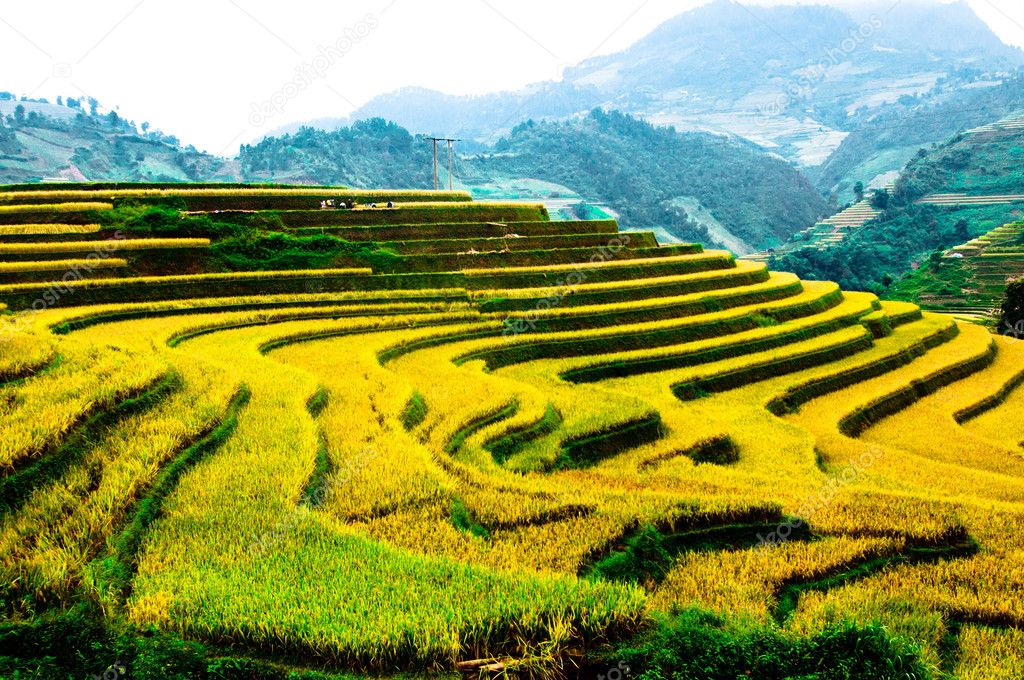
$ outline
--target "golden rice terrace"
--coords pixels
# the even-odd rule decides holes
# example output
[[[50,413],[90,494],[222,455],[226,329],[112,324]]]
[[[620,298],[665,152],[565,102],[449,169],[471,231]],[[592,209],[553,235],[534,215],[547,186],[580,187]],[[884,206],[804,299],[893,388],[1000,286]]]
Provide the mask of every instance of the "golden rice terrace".
[[[67,658],[32,651],[37,640],[85,635],[76,621],[90,621],[100,639],[176,641],[215,677],[274,677],[280,671],[597,677],[623,667],[614,649],[672,618],[700,612],[713,628],[738,638],[755,629],[797,646],[848,626],[879,630],[924,672],[966,678],[1020,677],[1024,653],[1024,344],[973,325],[780,272],[695,245],[660,246],[650,232],[621,232],[614,221],[550,221],[541,205],[472,202],[467,194],[310,187],[89,185],[80,187],[0,186],[0,499],[4,677],[21,663],[45,670],[69,668]],[[155,673],[138,654],[115,672],[129,678]],[[126,648],[99,647],[113,665]]]

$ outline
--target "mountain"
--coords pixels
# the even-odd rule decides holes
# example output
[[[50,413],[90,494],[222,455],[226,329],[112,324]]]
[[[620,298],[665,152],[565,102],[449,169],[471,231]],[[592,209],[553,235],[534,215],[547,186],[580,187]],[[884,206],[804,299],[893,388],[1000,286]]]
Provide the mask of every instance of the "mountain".
[[[657,230],[665,240],[699,241],[745,253],[776,245],[829,211],[825,202],[798,169],[746,141],[707,133],[679,133],[669,127],[656,127],[620,113],[596,110],[567,122],[524,123],[482,153],[455,156],[457,185],[481,198],[524,198],[544,201],[561,217],[617,215],[625,227]],[[220,158],[181,146],[176,138],[157,132],[142,132],[115,113],[100,115],[64,105],[7,99],[0,101],[0,183],[30,181],[48,177],[100,181],[247,181],[304,184],[339,184],[357,187],[429,188],[433,185],[431,144],[394,123],[376,117],[329,132],[308,128],[241,147],[237,159]]]
[[[1024,52],[1004,45],[964,2],[945,5],[902,3],[860,7],[853,13],[826,6],[749,7],[726,0],[719,0],[671,19],[626,50],[590,59],[565,70],[561,82],[542,82],[517,91],[470,97],[454,96],[420,88],[405,88],[377,97],[345,119],[322,119],[315,124],[328,130],[348,120],[377,116],[398,122],[415,133],[446,132],[489,143],[525,119],[567,119],[598,106],[634,114],[657,124],[671,124],[680,128],[724,132],[742,136],[807,167],[820,165],[851,131],[901,98],[942,96],[1024,65]]]
[[[237,176],[237,164],[228,159],[219,158],[180,145],[176,138],[157,132],[139,132],[134,124],[122,118],[115,111],[99,116],[94,107],[88,112],[74,99],[74,106],[53,104],[44,100],[32,101],[16,100],[8,93],[0,93],[0,182],[9,183],[35,181],[47,177],[58,177],[70,180],[171,181],[229,180]]]
[[[456,172],[463,188],[475,189],[515,181],[537,181],[565,189],[587,202],[606,204],[619,216],[622,225],[631,228],[661,228],[675,238],[728,246],[739,253],[777,245],[827,212],[828,207],[807,179],[793,166],[745,141],[706,133],[679,133],[668,127],[657,127],[618,112],[597,110],[565,122],[529,122],[520,124],[485,153],[459,157]],[[429,186],[430,146],[399,127],[376,119],[331,132],[304,129],[293,135],[265,139],[255,145],[243,147],[240,158],[245,179],[349,184],[366,187],[399,182],[399,186]]]
[[[424,140],[413,136],[404,128],[381,119],[371,119],[329,132],[305,127],[294,134],[265,138],[255,145],[243,145],[239,152],[240,176],[247,181],[267,181],[301,184],[340,184],[360,188],[388,187],[409,188],[428,188],[432,186],[431,156],[430,145]]]
[[[901,298],[913,295],[912,284],[902,280],[914,269],[927,266],[933,258],[941,259],[943,252],[998,227],[1020,220],[1024,206],[1024,175],[1019,160],[1024,153],[1024,118],[1022,114],[962,133],[931,149],[920,149],[904,169],[893,188],[891,199],[881,201],[885,208],[880,217],[865,224],[836,245],[822,248],[804,248],[770,260],[773,268],[796,272],[803,277],[835,280],[845,287],[884,293],[888,291]]]
[[[768,154],[749,142],[706,133],[679,133],[670,128],[653,126],[624,114],[596,109],[584,118],[569,121],[521,124],[495,145],[494,152],[470,159],[468,174],[536,177],[563,185],[583,195],[597,197],[616,210],[625,226],[661,226],[680,239],[724,244],[739,252],[777,244],[827,212],[828,207],[805,177],[789,163]],[[715,221],[702,221],[697,217],[706,210]]]
[[[1024,108],[1024,76],[986,81],[979,81],[950,93],[925,99],[912,98],[893,104],[883,112],[862,123],[848,135],[823,165],[808,171],[817,186],[823,193],[837,193],[842,201],[853,197],[853,185],[858,181],[879,187],[895,177],[894,169],[901,168],[915,156],[920,148],[943,142],[959,133],[1004,117]]]

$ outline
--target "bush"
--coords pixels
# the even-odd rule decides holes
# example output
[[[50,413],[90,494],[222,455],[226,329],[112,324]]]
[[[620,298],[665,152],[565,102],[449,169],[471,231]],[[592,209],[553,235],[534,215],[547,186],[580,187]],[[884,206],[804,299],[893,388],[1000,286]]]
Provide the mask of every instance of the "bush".
[[[376,271],[392,267],[398,256],[370,245],[351,243],[329,235],[303,236],[293,236],[278,232],[268,232],[249,231],[242,234],[215,242],[210,248],[215,264],[232,271],[291,270],[331,268],[338,266],[370,266]]]
[[[625,581],[644,584],[652,580],[656,582],[661,580],[672,565],[672,556],[665,546],[663,536],[653,525],[646,525],[626,542],[625,550],[614,552],[598,562],[594,566],[594,573],[606,579],[617,581]]]
[[[630,667],[630,677],[636,680],[733,680],[739,677],[749,677],[767,680],[787,678],[865,680],[884,678],[923,679],[933,677],[920,658],[917,648],[891,636],[880,626],[859,627],[849,624],[833,626],[810,638],[791,638],[772,626],[745,630],[728,627],[722,618],[697,610],[684,610],[656,618],[653,626],[629,642],[621,645],[608,657],[609,667],[621,664]]]
[[[1000,329],[1004,332],[1016,333],[1018,337],[1024,339],[1024,334],[1019,333],[1019,329],[1024,328],[1024,278],[1018,278],[1009,283],[1001,310]]]

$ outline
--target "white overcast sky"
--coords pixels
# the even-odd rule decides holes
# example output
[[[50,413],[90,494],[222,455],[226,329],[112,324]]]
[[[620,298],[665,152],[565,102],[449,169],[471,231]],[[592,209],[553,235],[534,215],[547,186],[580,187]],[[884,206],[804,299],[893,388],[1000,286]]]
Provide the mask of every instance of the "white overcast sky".
[[[37,97],[89,95],[138,123],[144,121],[208,152],[235,155],[239,143],[252,140],[284,124],[326,116],[343,116],[375,95],[409,84],[456,94],[479,94],[560,77],[561,69],[591,56],[624,49],[668,18],[704,3],[700,0],[448,0],[292,0],[111,0],[97,2],[34,0],[0,5],[0,90]],[[1024,46],[1024,4],[1019,0],[968,0],[974,9],[1006,43]],[[355,36],[344,55],[320,74],[305,77],[313,84],[301,92],[285,92],[284,86],[306,64],[313,64],[320,47],[335,44],[344,36]],[[275,98],[284,104],[271,114],[252,115],[252,106]],[[777,0],[742,0],[746,4],[782,4]],[[855,0],[838,0],[828,3],[856,7]]]

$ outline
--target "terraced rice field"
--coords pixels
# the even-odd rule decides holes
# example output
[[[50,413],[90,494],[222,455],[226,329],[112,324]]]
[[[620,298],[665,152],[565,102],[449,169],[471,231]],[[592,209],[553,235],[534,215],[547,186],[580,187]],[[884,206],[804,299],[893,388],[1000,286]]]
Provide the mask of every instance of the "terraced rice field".
[[[918,203],[942,206],[977,206],[1014,204],[1024,202],[1024,194],[977,194],[955,193],[940,193],[929,195],[919,199]]]
[[[871,205],[870,201],[865,199],[846,208],[827,219],[823,220],[791,237],[790,241],[776,249],[743,256],[747,260],[766,262],[771,256],[808,248],[819,250],[838,244],[852,232],[878,216],[882,212]]]
[[[0,559],[4,605],[0,675],[27,668],[44,678],[105,672],[47,651],[63,638],[80,640],[82,621],[133,640],[158,639],[160,654],[129,654],[124,677],[162,677],[170,658],[197,657],[209,677],[279,677],[313,668],[334,672],[607,677],[605,650],[683,611],[701,610],[730,629],[769,631],[791,641],[817,639],[844,624],[881,625],[928,672],[875,677],[1021,678],[1024,559],[1024,344],[913,306],[812,282],[696,246],[659,247],[651,234],[619,232],[614,222],[550,222],[537,206],[475,204],[458,196],[404,195],[393,209],[325,210],[290,203],[344,195],[344,190],[194,190],[203,210],[228,215],[294,212],[280,229],[338,232],[394,253],[383,265],[318,270],[136,273],[150,261],[195,263],[211,242],[111,233],[101,208],[49,210],[47,222],[4,221],[20,208],[164,197],[166,191],[101,189],[33,194],[23,187],[0,193],[0,295],[7,311],[0,319]],[[67,279],[70,256],[104,265]],[[114,664],[126,648],[102,649]]]
[[[966,134],[980,134],[1004,131],[1012,131],[1024,129],[1024,116],[1019,114],[1015,114],[990,124],[981,126],[968,130]]]
[[[936,278],[962,282],[956,291],[950,290],[944,293],[922,293],[920,303],[927,309],[955,314],[968,319],[974,318],[991,321],[995,319],[1005,296],[1008,281],[1024,276],[1024,223],[1016,222],[998,227],[983,235],[948,251],[936,266]]]

